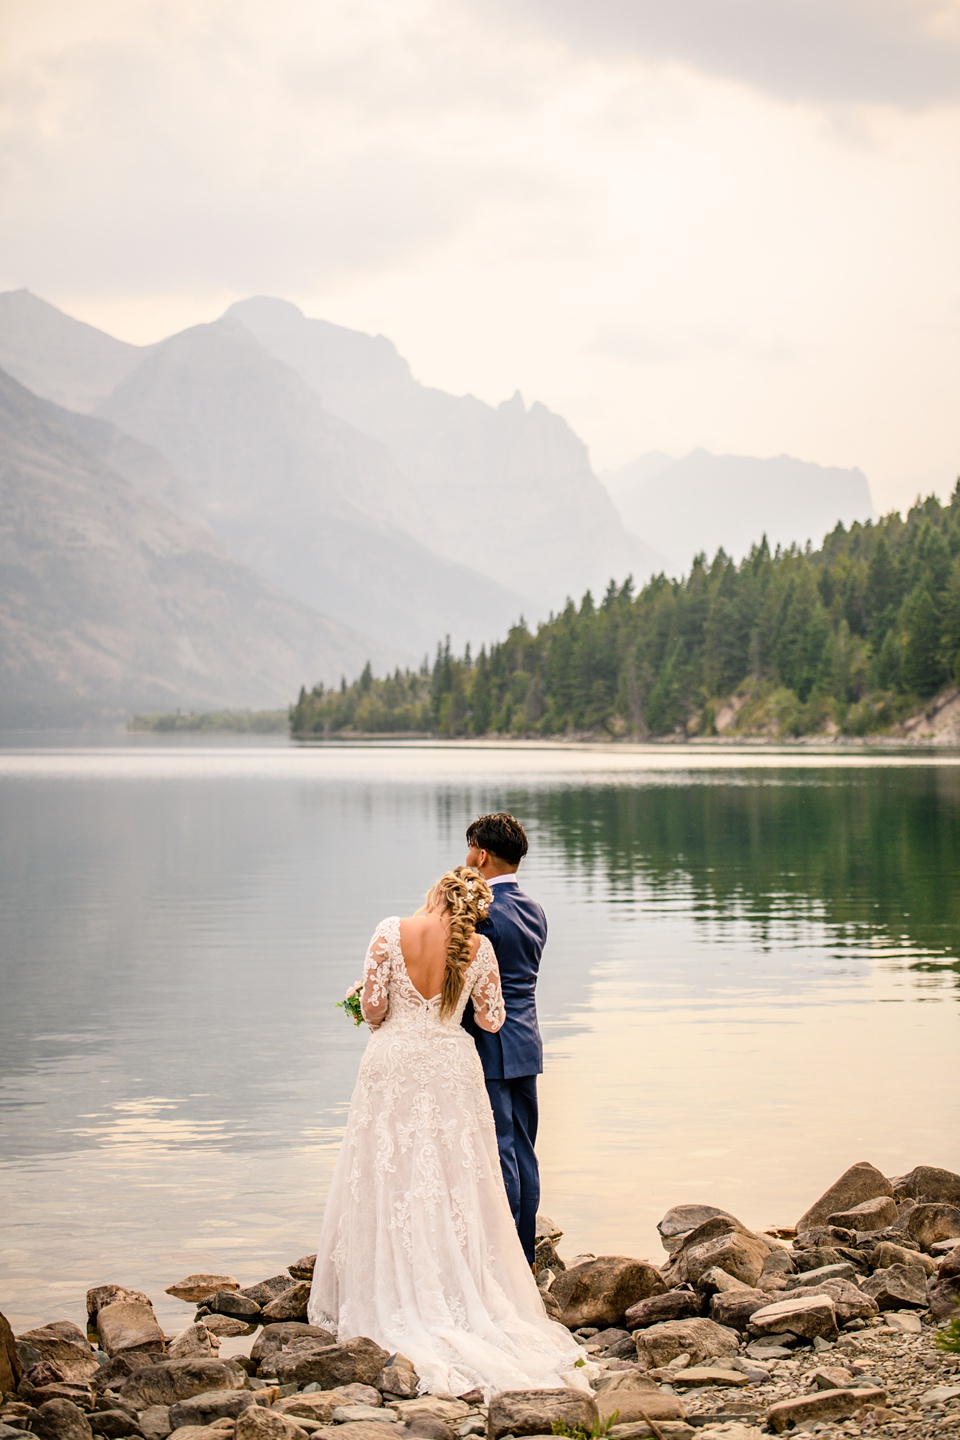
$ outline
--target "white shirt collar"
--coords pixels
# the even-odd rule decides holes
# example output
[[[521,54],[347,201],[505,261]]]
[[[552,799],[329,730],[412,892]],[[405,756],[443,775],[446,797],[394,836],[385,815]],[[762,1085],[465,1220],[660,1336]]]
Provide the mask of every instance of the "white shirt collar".
[[[518,883],[516,873],[506,873],[487,878],[487,884],[492,887],[499,884],[512,883]]]

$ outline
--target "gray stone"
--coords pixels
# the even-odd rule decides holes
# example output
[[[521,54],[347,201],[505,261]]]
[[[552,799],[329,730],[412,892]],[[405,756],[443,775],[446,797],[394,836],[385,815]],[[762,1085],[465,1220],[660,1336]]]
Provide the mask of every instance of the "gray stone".
[[[905,1310],[903,1311],[889,1311],[885,1313],[884,1319],[887,1327],[901,1334],[919,1334],[923,1331],[920,1317],[915,1311]]]
[[[167,1440],[172,1428],[169,1421],[169,1407],[164,1405],[151,1405],[138,1416],[140,1429],[146,1440]]]
[[[188,1358],[181,1360],[166,1360],[137,1370],[130,1374],[120,1387],[120,1397],[133,1403],[138,1411],[154,1405],[172,1405],[193,1395],[216,1389],[244,1389],[246,1378],[245,1371],[237,1362],[225,1359]]]
[[[686,1320],[664,1322],[638,1332],[636,1338],[638,1359],[644,1368],[660,1368],[670,1363],[676,1356],[685,1353],[690,1356],[690,1363],[697,1364],[722,1356],[736,1353],[739,1347],[739,1337],[735,1331],[706,1318],[691,1318]]]
[[[297,1393],[277,1400],[272,1408],[279,1413],[288,1415],[295,1419],[306,1419],[323,1424],[331,1424],[334,1411],[343,1406],[347,1398],[340,1389],[328,1391],[316,1391],[308,1393]]]
[[[397,1411],[391,1407],[353,1404],[342,1405],[334,1409],[332,1417],[333,1423],[368,1421],[374,1423],[389,1424],[396,1422],[398,1418]]]
[[[843,1326],[855,1319],[869,1319],[878,1314],[878,1307],[876,1301],[865,1293],[862,1288],[844,1279],[827,1280],[817,1287],[795,1293],[825,1296],[833,1300],[838,1326]]]
[[[848,1262],[842,1262],[836,1264],[828,1265],[805,1271],[789,1277],[786,1283],[787,1292],[818,1285],[828,1280],[853,1278],[857,1273],[853,1265]]]
[[[207,1326],[201,1323],[194,1323],[181,1330],[169,1343],[167,1349],[167,1359],[183,1359],[193,1357],[201,1357],[216,1358],[219,1343],[216,1337]]]
[[[928,1286],[927,1299],[931,1317],[938,1322],[951,1318],[960,1303],[960,1279],[949,1279],[935,1282]]]
[[[298,1281],[311,1281],[313,1276],[317,1257],[315,1253],[303,1256],[288,1267],[288,1272],[292,1278]]]
[[[0,1392],[15,1392],[22,1374],[22,1366],[17,1353],[15,1338],[11,1327],[5,1316],[0,1312]]]
[[[639,1301],[664,1292],[667,1287],[659,1271],[646,1262],[622,1256],[602,1256],[579,1265],[572,1266],[557,1276],[549,1294],[560,1307],[560,1321],[570,1329],[591,1326],[604,1327],[618,1324],[623,1321],[626,1311]]]
[[[832,1390],[848,1388],[854,1379],[853,1373],[844,1367],[836,1365],[828,1365],[816,1369],[808,1376],[808,1382],[814,1385],[817,1389],[826,1390]]]
[[[908,1235],[924,1250],[929,1250],[932,1245],[946,1239],[960,1238],[960,1208],[943,1202],[919,1203],[908,1211],[901,1220],[901,1229]]]
[[[302,1440],[303,1432],[294,1419],[283,1414],[259,1405],[253,1405],[242,1410],[236,1419],[235,1440]]]
[[[563,1232],[556,1224],[552,1218],[539,1212],[536,1217],[535,1228],[535,1238],[538,1243],[542,1239],[547,1238],[555,1243],[562,1238]]]
[[[218,1390],[203,1392],[177,1402],[170,1407],[169,1414],[170,1425],[173,1430],[186,1426],[206,1426],[223,1417],[235,1417],[249,1405],[255,1403],[255,1392],[242,1387],[242,1389]]]
[[[824,1390],[810,1395],[783,1400],[770,1407],[766,1413],[766,1424],[777,1433],[796,1427],[805,1428],[817,1422],[841,1420],[853,1417],[865,1404],[884,1404],[886,1397],[884,1390],[872,1388],[868,1389]]]
[[[137,1419],[121,1408],[113,1408],[106,1410],[92,1412],[89,1418],[94,1435],[105,1437],[104,1440],[122,1440],[128,1436],[136,1436],[141,1434]]]
[[[828,1295],[801,1294],[764,1307],[754,1312],[750,1320],[750,1332],[756,1336],[771,1335],[787,1332],[801,1338],[812,1340],[816,1336],[832,1339],[837,1335],[836,1314],[833,1299]]]
[[[291,1286],[281,1295],[264,1306],[260,1319],[264,1323],[272,1323],[307,1322],[307,1308],[311,1287],[309,1282],[301,1281]]]
[[[415,1415],[426,1413],[450,1423],[454,1423],[468,1415],[471,1407],[463,1400],[452,1396],[428,1395],[419,1396],[415,1401],[396,1402],[393,1407],[405,1422]]]
[[[682,1420],[686,1417],[684,1407],[674,1394],[658,1390],[649,1380],[645,1385],[639,1382],[640,1377],[623,1375],[620,1379],[625,1382],[617,1386],[607,1386],[596,1395],[596,1402],[600,1421],[610,1421],[616,1414],[619,1423]]]
[[[881,1311],[909,1308],[927,1308],[926,1274],[920,1265],[894,1265],[876,1271],[862,1282],[861,1290],[875,1301]]]
[[[497,1440],[506,1435],[522,1436],[551,1434],[555,1423],[561,1422],[572,1431],[580,1427],[589,1434],[598,1423],[599,1416],[596,1402],[589,1395],[570,1389],[508,1391],[495,1395],[490,1402],[487,1423],[487,1440]]]
[[[240,1290],[239,1282],[233,1276],[201,1272],[186,1277],[167,1288],[165,1293],[189,1303],[198,1304],[222,1290]]]
[[[275,1357],[274,1368],[280,1384],[293,1383],[300,1385],[315,1381],[323,1390],[355,1382],[373,1385],[389,1358],[389,1353],[365,1337],[356,1337],[341,1343],[309,1349],[305,1341],[303,1347],[282,1351]]]
[[[566,1265],[557,1252],[553,1241],[547,1236],[537,1242],[535,1250],[535,1262],[536,1272],[538,1277],[543,1270],[551,1270],[555,1275],[560,1273],[566,1269]]]
[[[212,1314],[205,1310],[201,1312],[202,1318],[196,1322],[206,1328],[210,1336],[218,1342],[220,1338],[233,1338],[254,1333],[257,1327],[256,1323],[251,1323],[226,1315]]]
[[[911,1250],[891,1241],[882,1241],[871,1254],[871,1270],[883,1269],[895,1264],[912,1265],[920,1264],[928,1276],[937,1273],[937,1265],[934,1259],[918,1250]]]
[[[261,1307],[238,1290],[222,1289],[205,1300],[206,1307],[213,1313],[227,1316],[249,1322],[260,1317]]]
[[[419,1377],[412,1367],[407,1368],[395,1363],[385,1367],[376,1381],[376,1389],[404,1399],[416,1398],[418,1391]]]
[[[724,1327],[743,1333],[754,1313],[770,1303],[769,1295],[760,1289],[752,1288],[741,1288],[727,1292],[715,1294],[710,1303],[710,1318],[716,1323]]]
[[[829,1225],[861,1232],[874,1232],[895,1224],[898,1218],[898,1207],[892,1196],[880,1195],[844,1210],[837,1211],[826,1218]]]
[[[252,1346],[251,1357],[266,1373],[274,1373],[266,1369],[281,1349],[305,1341],[313,1342],[316,1349],[335,1344],[336,1337],[330,1332],[322,1328],[298,1322],[275,1323],[265,1327]]]
[[[86,1304],[88,1323],[94,1322],[101,1308],[121,1300],[138,1302],[151,1305],[150,1298],[144,1292],[117,1284],[106,1284],[89,1289],[86,1293]]]
[[[750,1382],[746,1374],[741,1371],[724,1368],[718,1364],[713,1366],[691,1366],[678,1370],[674,1376],[671,1383],[678,1389],[714,1386],[729,1388],[747,1386]]]
[[[960,1385],[942,1385],[931,1388],[920,1397],[920,1404],[925,1407],[943,1404],[960,1397]]]
[[[661,1294],[652,1296],[633,1305],[626,1311],[624,1324],[631,1331],[671,1320],[678,1320],[702,1315],[704,1301],[695,1290],[672,1290]]]
[[[16,1353],[23,1369],[27,1369],[39,1360],[47,1361],[54,1367],[64,1381],[88,1382],[99,1371],[99,1365],[91,1346],[84,1340],[79,1341],[66,1338],[50,1327],[37,1327],[16,1337],[15,1344]]]
[[[404,1426],[379,1424],[363,1421],[359,1421],[323,1427],[313,1433],[314,1440],[402,1440],[410,1433]]]
[[[851,1209],[865,1201],[882,1196],[893,1196],[894,1192],[890,1181],[869,1162],[858,1162],[842,1174],[804,1214],[797,1223],[796,1230],[801,1232],[825,1225],[832,1214]]]
[[[713,1206],[702,1204],[688,1204],[671,1207],[658,1224],[657,1228],[664,1248],[670,1255],[674,1252],[683,1238],[706,1221],[718,1217],[733,1219],[729,1212]]]
[[[793,1274],[796,1269],[794,1258],[790,1252],[779,1247],[768,1252],[764,1261],[762,1275],[764,1276]]]
[[[165,1347],[164,1337],[149,1301],[129,1300],[120,1299],[101,1306],[97,1313],[96,1325],[101,1348],[111,1357],[123,1352],[139,1352],[162,1353]]]
[[[258,1306],[263,1307],[267,1305],[290,1289],[292,1284],[291,1278],[287,1272],[249,1286],[241,1287],[238,1293],[255,1302]]]
[[[454,1431],[452,1426],[428,1413],[418,1413],[409,1417],[401,1427],[400,1434],[405,1437],[418,1437],[418,1440],[454,1440]],[[485,1425],[478,1418],[467,1423],[471,1426],[467,1433],[479,1435],[484,1433]]]
[[[960,1175],[945,1169],[931,1166],[922,1165],[917,1167],[908,1174],[892,1180],[894,1191],[898,1198],[910,1198],[920,1202],[943,1202],[960,1207]]]
[[[682,1283],[696,1284],[705,1273],[715,1266],[751,1287],[756,1286],[763,1272],[763,1267],[768,1251],[767,1246],[732,1217],[718,1216],[706,1221],[683,1238],[663,1273],[670,1286]]]
[[[93,1432],[88,1418],[78,1406],[65,1399],[52,1399],[41,1404],[32,1421],[33,1434],[41,1440],[92,1440]]]
[[[696,1282],[696,1289],[702,1296],[709,1297],[719,1293],[725,1293],[735,1290],[745,1290],[753,1288],[718,1266],[713,1266],[699,1277]]]

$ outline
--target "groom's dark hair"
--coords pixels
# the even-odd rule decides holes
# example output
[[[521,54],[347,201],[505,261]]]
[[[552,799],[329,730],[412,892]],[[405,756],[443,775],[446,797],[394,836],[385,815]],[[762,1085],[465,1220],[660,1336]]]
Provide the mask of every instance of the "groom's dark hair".
[[[528,839],[522,826],[516,818],[504,811],[479,817],[466,830],[466,839],[469,846],[488,851],[492,855],[510,865],[517,865],[528,852]]]

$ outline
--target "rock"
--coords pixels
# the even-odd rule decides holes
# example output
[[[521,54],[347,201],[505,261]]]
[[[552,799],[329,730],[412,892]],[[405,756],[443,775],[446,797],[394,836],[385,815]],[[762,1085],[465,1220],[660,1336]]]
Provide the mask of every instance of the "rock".
[[[806,1428],[816,1422],[849,1419],[867,1404],[883,1404],[886,1398],[884,1390],[876,1388],[854,1390],[826,1390],[807,1396],[795,1397],[777,1402],[766,1411],[766,1423],[773,1431],[780,1433],[795,1426]]]
[[[718,1325],[741,1332],[745,1331],[750,1320],[755,1312],[770,1303],[769,1296],[760,1289],[743,1288],[715,1294],[710,1303],[710,1318]]]
[[[243,1388],[202,1392],[173,1404],[168,1412],[172,1430],[187,1426],[206,1426],[223,1417],[234,1418],[249,1405],[256,1403],[254,1392]]]
[[[929,1251],[931,1245],[943,1240],[960,1237],[960,1208],[950,1204],[939,1202],[917,1203],[903,1218],[900,1228],[918,1243],[921,1249]]]
[[[889,1311],[884,1314],[885,1325],[897,1333],[915,1335],[922,1333],[922,1326],[920,1317],[915,1311],[909,1310]]]
[[[357,1382],[372,1385],[389,1359],[389,1353],[366,1337],[356,1337],[341,1343],[319,1347],[299,1348],[280,1352],[275,1359],[275,1370],[280,1384],[295,1383],[299,1385],[315,1382],[323,1389],[331,1389],[341,1385]]]
[[[222,1289],[206,1299],[205,1304],[213,1314],[225,1315],[248,1322],[259,1319],[261,1312],[261,1307],[238,1290]]]
[[[878,1195],[857,1205],[833,1213],[826,1218],[829,1225],[861,1232],[870,1232],[880,1230],[896,1223],[899,1214],[896,1202],[891,1195]]]
[[[537,1214],[535,1225],[535,1239],[537,1243],[546,1237],[555,1243],[562,1238],[563,1232],[549,1216],[542,1214]]]
[[[210,1390],[240,1389],[245,1387],[245,1372],[237,1362],[224,1359],[189,1358],[178,1360],[166,1360],[137,1370],[130,1374],[120,1387],[120,1394],[123,1399],[132,1402],[138,1411],[154,1405],[172,1405],[179,1401]]]
[[[955,1280],[947,1280],[934,1282],[928,1287],[927,1300],[931,1316],[935,1321],[939,1322],[952,1317],[960,1303],[960,1283]]]
[[[307,1307],[311,1287],[309,1282],[303,1281],[294,1284],[281,1295],[264,1306],[260,1318],[263,1323],[289,1322],[293,1321],[306,1322],[307,1316]]]
[[[810,1270],[824,1268],[834,1264],[851,1263],[844,1256],[838,1248],[817,1246],[793,1252],[793,1258],[796,1272],[802,1274]]]
[[[556,1278],[549,1294],[560,1305],[560,1321],[571,1330],[586,1326],[604,1327],[621,1323],[627,1310],[641,1300],[664,1292],[667,1287],[659,1272],[647,1262],[620,1256],[602,1256],[567,1269]]]
[[[240,1412],[236,1421],[235,1440],[302,1440],[303,1432],[293,1418],[256,1404],[247,1407]]]
[[[16,1354],[23,1369],[27,1369],[39,1360],[46,1360],[53,1366],[63,1380],[87,1383],[100,1367],[91,1347],[86,1341],[68,1339],[50,1327],[38,1327],[22,1334],[15,1339]]]
[[[313,1433],[313,1440],[402,1440],[409,1432],[401,1425],[389,1425],[360,1421],[323,1427]]]
[[[253,1301],[261,1308],[276,1299],[292,1286],[292,1280],[288,1273],[284,1273],[249,1286],[241,1287],[238,1293]]]
[[[751,1383],[744,1373],[715,1366],[691,1366],[678,1370],[671,1383],[678,1388],[692,1388],[704,1386],[741,1387]]]
[[[86,1293],[86,1307],[89,1326],[95,1321],[100,1309],[117,1301],[132,1301],[152,1305],[149,1297],[144,1292],[117,1284],[106,1284],[89,1289]]]
[[[624,1325],[631,1331],[670,1320],[678,1320],[701,1315],[703,1308],[703,1298],[693,1290],[672,1290],[665,1293],[652,1296],[633,1305],[626,1311]]]
[[[207,1426],[185,1426],[171,1432],[171,1437],[175,1437],[175,1440],[232,1440],[233,1428],[231,1421],[220,1422]]]
[[[282,1348],[291,1345],[295,1342],[308,1340],[315,1342],[315,1349],[335,1344],[336,1337],[330,1332],[322,1328],[298,1322],[273,1323],[265,1328],[254,1343],[251,1350],[251,1359],[255,1361],[266,1374],[274,1373],[268,1367]]]
[[[926,1274],[920,1265],[894,1265],[876,1271],[862,1282],[861,1290],[875,1301],[881,1311],[909,1308],[927,1308]]]
[[[419,1377],[412,1367],[406,1368],[395,1363],[385,1367],[376,1381],[376,1389],[402,1399],[408,1399],[415,1398],[418,1392]]]
[[[671,1207],[658,1224],[657,1228],[665,1250],[670,1254],[676,1250],[683,1238],[706,1221],[718,1217],[733,1219],[725,1210],[709,1205],[690,1204]]]
[[[239,1282],[233,1276],[207,1273],[197,1273],[188,1276],[166,1289],[165,1293],[189,1303],[199,1304],[218,1292],[224,1290],[240,1290]]]
[[[753,1288],[721,1268],[714,1266],[702,1274],[696,1282],[696,1288],[699,1294],[706,1297],[710,1297],[718,1293],[726,1293],[736,1289],[743,1290]]]
[[[853,1373],[844,1367],[827,1365],[814,1370],[807,1380],[818,1389],[825,1390],[843,1389],[849,1387],[853,1380]]]
[[[93,1412],[89,1418],[94,1435],[101,1436],[106,1440],[121,1440],[128,1436],[137,1436],[141,1434],[137,1419],[131,1416],[126,1410],[116,1408]]]
[[[420,1413],[411,1416],[402,1426],[399,1433],[404,1437],[419,1437],[419,1440],[455,1440],[455,1432],[453,1427],[427,1413]],[[478,1420],[469,1422],[473,1428],[469,1433],[481,1435],[486,1427]]]
[[[42,1440],[92,1440],[93,1432],[87,1416],[71,1401],[64,1399],[52,1399],[41,1404],[32,1421],[33,1433]]]
[[[893,1196],[894,1192],[890,1181],[869,1162],[858,1162],[847,1170],[828,1189],[804,1214],[797,1223],[796,1230],[800,1232],[825,1225],[832,1214],[851,1209],[865,1201],[882,1196]]]
[[[960,1207],[960,1175],[937,1167],[922,1165],[917,1167],[907,1175],[895,1178],[892,1182],[894,1192],[898,1199],[911,1198],[919,1202],[943,1202]]]
[[[924,1393],[920,1398],[920,1404],[925,1407],[941,1405],[960,1397],[960,1386],[943,1385],[934,1387]]]
[[[834,1339],[837,1334],[836,1314],[833,1299],[828,1295],[816,1295],[802,1294],[764,1307],[754,1312],[750,1320],[749,1329],[754,1336],[772,1335],[786,1332],[805,1339],[823,1338]]]
[[[838,1326],[845,1325],[854,1319],[868,1319],[878,1314],[878,1304],[858,1286],[845,1279],[827,1281],[811,1290],[800,1291],[799,1294],[810,1294],[828,1297],[833,1301]]]
[[[762,1274],[768,1248],[759,1239],[733,1218],[722,1215],[707,1220],[682,1239],[664,1272],[670,1286],[686,1282],[694,1285],[710,1269],[718,1267],[750,1287],[755,1287]]]
[[[786,1290],[792,1291],[818,1285],[828,1280],[839,1279],[849,1279],[855,1276],[857,1272],[849,1262],[841,1262],[836,1264],[823,1266],[791,1276],[787,1279]]]
[[[487,1440],[497,1440],[506,1435],[522,1436],[551,1434],[555,1423],[562,1422],[570,1431],[580,1427],[589,1434],[598,1423],[599,1417],[596,1402],[585,1393],[570,1389],[507,1391],[494,1396],[490,1401],[487,1424]]]
[[[954,1245],[941,1256],[937,1268],[937,1272],[941,1278],[951,1278],[960,1275],[960,1245]]]
[[[271,1408],[277,1412],[288,1415],[295,1419],[303,1418],[323,1424],[331,1424],[334,1411],[344,1405],[347,1398],[341,1390],[332,1390],[294,1394],[277,1400]]]
[[[140,1429],[146,1440],[166,1440],[172,1430],[169,1421],[169,1407],[162,1405],[151,1405],[139,1415],[138,1420]]]
[[[167,1358],[172,1359],[183,1359],[191,1357],[217,1357],[218,1342],[216,1337],[207,1326],[201,1323],[194,1323],[180,1331],[167,1345]]]
[[[15,1392],[22,1375],[22,1366],[17,1353],[15,1340],[11,1326],[4,1315],[0,1312],[0,1392]]]
[[[412,1401],[397,1402],[392,1408],[397,1411],[401,1419],[405,1422],[415,1415],[425,1413],[449,1423],[461,1420],[469,1413],[470,1407],[460,1398],[432,1395],[424,1395]]]
[[[541,1271],[549,1269],[556,1275],[566,1269],[566,1265],[557,1253],[553,1241],[547,1236],[537,1242],[535,1253],[535,1262],[536,1272],[539,1276]]]
[[[298,1281],[311,1281],[313,1276],[317,1258],[316,1254],[309,1254],[302,1257],[288,1267],[288,1272],[292,1278]]]
[[[209,1334],[218,1341],[222,1338],[232,1338],[253,1333],[258,1326],[226,1315],[212,1314],[204,1314],[203,1319],[195,1322],[207,1330]]]
[[[887,1268],[893,1264],[914,1265],[920,1264],[928,1276],[937,1272],[937,1264],[932,1258],[919,1251],[908,1250],[903,1246],[890,1241],[882,1241],[871,1254],[871,1270]]]
[[[164,1337],[149,1301],[131,1300],[117,1300],[100,1307],[97,1313],[97,1331],[101,1347],[111,1358],[119,1353],[132,1352],[163,1353],[165,1346]]]
[[[334,1423],[367,1421],[372,1423],[391,1424],[397,1421],[397,1412],[391,1407],[353,1404],[339,1406],[334,1410],[332,1418]]]
[[[666,1365],[682,1352],[690,1355],[690,1363],[697,1364],[721,1356],[735,1353],[739,1347],[739,1338],[735,1331],[705,1318],[691,1318],[686,1320],[664,1322],[638,1332],[636,1338],[638,1359],[644,1368],[658,1368]]]
[[[133,1352],[127,1354],[121,1353],[101,1365],[91,1382],[94,1389],[100,1392],[117,1389],[129,1375],[148,1365],[162,1361],[165,1357],[148,1353]]]
[[[786,1275],[794,1273],[796,1269],[794,1258],[790,1252],[784,1249],[779,1248],[769,1251],[764,1261],[762,1275],[766,1276],[775,1275]]]
[[[685,1408],[675,1395],[634,1383],[615,1388],[606,1387],[596,1395],[596,1402],[600,1420],[606,1422],[618,1413],[618,1423],[625,1424],[648,1420],[659,1421],[684,1420]]]

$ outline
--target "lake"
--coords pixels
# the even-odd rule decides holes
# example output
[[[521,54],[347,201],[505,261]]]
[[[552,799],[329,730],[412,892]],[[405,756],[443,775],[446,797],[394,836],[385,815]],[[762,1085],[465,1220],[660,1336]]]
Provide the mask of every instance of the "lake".
[[[521,880],[546,907],[551,927],[539,991],[547,1064],[541,1087],[542,1206],[566,1232],[560,1251],[663,1256],[654,1226],[669,1204],[702,1200],[724,1206],[752,1225],[790,1224],[845,1166],[863,1158],[896,1175],[923,1161],[960,1171],[960,762],[956,756],[654,746],[338,745],[298,748],[285,741],[140,737],[40,744],[8,738],[0,753],[0,1208],[0,1307],[16,1327],[59,1317],[81,1319],[86,1287],[112,1280],[148,1290],[168,1328],[192,1313],[162,1290],[190,1270],[227,1271],[252,1284],[315,1247],[323,1201],[364,1039],[333,1004],[359,975],[367,939],[381,916],[415,909],[433,878],[464,855],[464,827],[479,811],[506,808],[521,816],[532,838]]]

